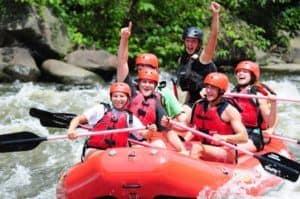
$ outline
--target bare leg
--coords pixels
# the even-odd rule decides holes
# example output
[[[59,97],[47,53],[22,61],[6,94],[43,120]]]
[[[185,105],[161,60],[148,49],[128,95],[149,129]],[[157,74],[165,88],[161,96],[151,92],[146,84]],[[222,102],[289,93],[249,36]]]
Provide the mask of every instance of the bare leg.
[[[235,150],[232,149],[224,146],[217,146],[207,145],[203,145],[203,148],[202,155],[201,159],[211,161],[223,162],[228,163],[235,163]]]
[[[93,148],[88,148],[85,153],[85,154],[84,160],[86,160],[96,155],[97,154],[98,154],[102,152],[104,151],[102,150],[101,150]]]
[[[193,143],[192,146],[190,154],[190,157],[194,159],[200,159],[202,156],[202,152],[203,154],[204,149],[203,145],[200,143]]]

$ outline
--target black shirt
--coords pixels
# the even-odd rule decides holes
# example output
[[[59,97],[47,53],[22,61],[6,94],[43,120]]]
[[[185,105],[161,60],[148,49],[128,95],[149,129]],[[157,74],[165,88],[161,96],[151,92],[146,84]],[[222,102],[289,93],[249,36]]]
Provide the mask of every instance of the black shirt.
[[[194,102],[201,98],[199,93],[204,87],[204,79],[209,73],[218,71],[217,70],[217,68],[213,62],[212,62],[208,64],[202,64],[199,60],[199,56],[195,59],[185,53],[180,58],[180,67],[177,74],[178,82],[180,86],[183,91],[188,91],[190,96],[190,100],[186,103],[190,106],[192,106]]]

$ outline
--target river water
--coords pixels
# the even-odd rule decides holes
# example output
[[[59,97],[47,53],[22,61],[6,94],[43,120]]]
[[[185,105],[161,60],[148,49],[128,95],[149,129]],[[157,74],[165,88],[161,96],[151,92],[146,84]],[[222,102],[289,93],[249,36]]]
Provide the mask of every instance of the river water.
[[[108,102],[108,95],[107,86],[98,85],[87,87],[82,86],[74,87],[55,84],[19,83],[12,84],[0,84],[0,134],[4,134],[23,131],[27,131],[32,132],[40,136],[47,136],[65,134],[67,130],[54,128],[45,128],[39,123],[38,119],[34,118],[29,115],[29,109],[32,107],[40,108],[54,112],[67,112],[79,114],[88,107],[90,107],[101,101]],[[6,199],[25,198],[39,199],[46,198],[56,198],[55,193],[57,182],[61,173],[80,160],[83,139],[72,141],[65,139],[60,140],[43,142],[34,149],[29,151],[4,153],[0,153],[0,198]],[[289,137],[300,139],[300,122],[298,119],[300,116],[300,103],[282,102],[278,102],[279,115],[280,121],[277,130],[277,134],[281,134]],[[275,90],[280,98],[300,99],[300,76],[294,75],[278,75],[265,73],[262,79]],[[295,183],[285,181],[281,188],[270,192],[259,198],[298,198],[300,191],[300,179]],[[285,143],[289,146],[297,161],[300,162],[300,146],[292,143]],[[169,79],[169,75],[165,74],[165,78]]]

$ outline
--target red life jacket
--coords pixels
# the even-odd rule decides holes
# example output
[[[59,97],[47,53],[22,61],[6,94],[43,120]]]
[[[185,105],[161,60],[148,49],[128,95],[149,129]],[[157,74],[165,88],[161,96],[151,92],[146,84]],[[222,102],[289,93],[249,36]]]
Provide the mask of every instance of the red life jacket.
[[[208,109],[208,101],[204,100],[201,100],[196,102],[193,108],[192,113],[191,123],[195,125],[197,129],[197,130],[202,131],[206,133],[216,133],[224,135],[230,135],[234,132],[232,128],[230,123],[226,122],[225,122],[221,119],[221,115],[228,105],[229,103],[224,99],[222,99],[222,100],[218,105]],[[202,136],[197,136],[197,140],[210,144],[210,140],[204,140]]]
[[[124,132],[124,133],[111,134],[90,136],[90,137],[87,142],[87,147],[90,147],[102,149],[118,147],[123,147],[127,146],[127,142],[129,133],[128,132]],[[109,109],[104,115],[97,123],[94,127],[92,131],[97,131],[113,129],[119,129],[126,128],[128,127],[127,123],[128,119],[127,120],[128,115],[130,118],[129,112],[125,111],[118,112],[118,116],[114,113],[113,113],[112,109]]]
[[[146,98],[143,95],[140,91],[137,91],[137,95],[132,98],[128,108],[134,115],[138,117],[143,124],[146,125],[154,123],[156,123],[156,103],[161,103],[161,99],[160,94],[156,92],[152,95]]]
[[[257,99],[234,97],[235,100],[241,108],[242,110],[241,115],[243,124],[247,127],[250,128],[257,128],[266,129],[267,127],[267,123],[263,120],[259,107],[259,103]],[[233,92],[245,94],[257,94],[257,91],[265,96],[269,95],[268,94],[267,91],[262,88],[264,87],[258,86],[251,86],[250,88],[248,87],[243,89],[238,92],[238,90],[237,89],[233,90]]]

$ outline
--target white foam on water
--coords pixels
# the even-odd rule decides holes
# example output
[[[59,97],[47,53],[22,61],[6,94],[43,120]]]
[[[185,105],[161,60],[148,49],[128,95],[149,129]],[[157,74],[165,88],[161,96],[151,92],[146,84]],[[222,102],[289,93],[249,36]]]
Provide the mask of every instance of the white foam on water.
[[[300,138],[300,123],[297,118],[300,118],[300,102],[289,102],[281,101],[277,101],[279,119],[279,123],[277,128],[276,129],[276,133],[281,135],[288,136],[294,138]],[[300,93],[296,83],[289,80],[285,79],[281,81],[267,81],[266,84],[270,86],[277,94],[278,99],[279,98],[300,100]]]
[[[36,199],[49,198],[56,198],[56,185],[62,170],[67,169],[72,165],[80,161],[81,152],[84,139],[79,139],[75,141],[66,140],[43,142],[33,150],[27,152],[3,154],[0,163],[0,198],[32,198]],[[96,103],[109,101],[107,86],[98,86],[91,88],[82,88],[76,87],[66,90],[59,90],[56,85],[48,85],[28,83],[17,83],[12,85],[8,85],[7,91],[0,95],[0,134],[19,131],[30,131],[42,136],[65,134],[67,130],[63,129],[44,128],[37,119],[29,116],[29,108],[34,107],[39,108],[53,112],[67,112],[79,114]],[[300,103],[278,102],[280,120],[278,125],[277,132],[285,136],[300,138],[300,123],[298,119],[300,115]],[[300,99],[299,86],[300,88],[300,81],[296,78],[291,79],[279,80],[272,80],[265,82],[269,85],[277,92],[280,98]],[[300,186],[299,181],[295,183],[285,181],[283,185],[278,189],[272,190],[265,195],[257,198],[296,198],[300,193]],[[225,187],[213,195],[217,198],[250,198],[241,187],[232,185],[226,190]],[[293,152],[296,157],[300,158],[299,146],[293,146]],[[16,194],[25,186],[31,188],[24,194]],[[170,78],[167,73],[166,77],[160,79],[166,79],[169,87],[172,88]],[[0,85],[0,92],[4,89],[5,85]],[[203,191],[198,197],[205,196]],[[240,186],[246,186],[241,183]]]
[[[244,170],[236,169],[231,179],[225,184],[216,191],[212,193],[211,193],[209,198],[218,199],[224,198],[237,199],[242,198],[246,199],[257,198],[253,196],[252,196],[247,193],[247,190],[255,189],[260,186],[259,185],[263,183],[267,180],[274,177],[263,169],[260,165],[256,165],[258,166],[252,168],[248,170]],[[205,194],[207,194],[208,189],[199,193],[199,198],[204,198]]]
[[[1,184],[0,193],[0,198],[12,198],[16,197],[17,193],[23,189],[21,188],[31,183],[31,173],[30,168],[27,168],[22,165],[16,165],[16,167],[11,169],[11,173],[9,179],[3,182],[2,180]]]
[[[56,185],[55,185],[50,188],[45,188],[45,190],[42,190],[37,196],[30,198],[27,199],[56,199],[57,197],[55,195],[56,189]]]

